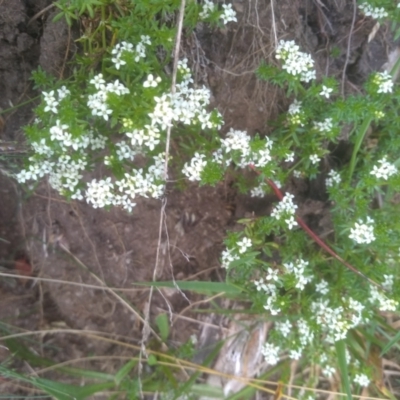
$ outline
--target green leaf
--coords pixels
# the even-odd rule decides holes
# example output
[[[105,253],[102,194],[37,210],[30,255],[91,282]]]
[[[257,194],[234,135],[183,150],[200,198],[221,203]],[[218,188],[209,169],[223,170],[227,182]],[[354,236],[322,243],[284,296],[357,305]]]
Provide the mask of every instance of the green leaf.
[[[155,320],[157,326],[161,337],[164,342],[168,339],[170,331],[169,322],[167,314],[163,313],[163,314],[158,315]]]
[[[18,380],[29,383],[38,388],[53,396],[59,400],[83,400],[92,395],[100,391],[113,388],[115,386],[114,382],[108,382],[83,386],[77,386],[55,382],[47,379],[39,378],[26,377],[23,375],[15,372],[1,365],[0,366],[0,375],[14,380]]]
[[[148,365],[153,366],[157,364],[157,359],[155,355],[151,354],[150,354],[147,360],[148,364]]]
[[[345,391],[347,395],[347,400],[352,400],[352,396],[349,378],[348,372],[348,368],[346,356],[346,347],[345,342],[344,340],[340,340],[335,343],[336,350],[338,358],[339,369],[341,376],[341,380],[343,388]]]
[[[114,380],[117,386],[119,386],[122,381],[137,364],[138,362],[138,360],[134,359],[132,359],[123,366],[116,374]]]

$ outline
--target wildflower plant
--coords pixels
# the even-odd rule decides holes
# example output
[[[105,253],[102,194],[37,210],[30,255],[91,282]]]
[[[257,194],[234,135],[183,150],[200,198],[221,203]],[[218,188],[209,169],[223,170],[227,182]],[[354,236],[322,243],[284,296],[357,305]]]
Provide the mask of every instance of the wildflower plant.
[[[375,72],[365,84],[363,94],[343,97],[338,94],[339,83],[333,78],[317,76],[313,59],[293,41],[280,41],[276,50],[276,65],[261,64],[257,72],[258,77],[286,89],[291,102],[270,137],[251,135],[233,127],[223,136],[216,134],[224,123],[218,110],[209,110],[210,90],[194,85],[188,60],[180,59],[175,93],[170,92],[171,77],[165,72],[169,59],[159,59],[160,47],[170,53],[174,30],[166,24],[156,27],[142,22],[176,10],[176,2],[163,2],[166,10],[136,7],[128,16],[114,23],[114,29],[124,33],[115,44],[107,49],[100,71],[90,71],[85,80],[80,76],[56,83],[40,71],[34,76],[37,86],[43,87],[41,103],[36,110],[37,120],[25,130],[33,150],[28,165],[16,176],[19,183],[28,183],[47,176],[52,187],[69,198],[87,202],[96,208],[116,206],[132,212],[137,196],[160,199],[165,190],[164,152],[167,129],[185,126],[197,132],[199,141],[188,147],[187,159],[176,161],[182,168],[182,178],[202,184],[217,184],[228,169],[253,170],[255,180],[245,187],[249,195],[261,197],[271,191],[277,198],[268,215],[241,221],[243,231],[229,234],[220,260],[228,281],[242,288],[255,313],[275,323],[261,352],[269,365],[275,365],[284,357],[320,365],[323,375],[330,378],[338,367],[335,347],[339,341],[347,341],[357,331],[359,335],[366,335],[368,323],[381,312],[397,311],[399,303],[400,224],[396,194],[400,189],[400,180],[398,155],[400,150],[398,105],[400,101],[400,90],[391,77],[394,71]],[[322,240],[296,215],[301,200],[285,189],[287,181],[301,177],[313,180],[320,171],[321,160],[329,161],[329,144],[337,143],[342,131],[351,126],[350,142],[354,144],[351,162],[326,170],[326,195],[330,201],[333,233]],[[220,10],[215,3],[206,0],[194,10],[188,9],[189,19],[194,13],[201,21],[232,23],[237,19],[231,5],[225,3]],[[351,351],[347,356],[350,376],[354,387],[367,386],[373,378],[361,355]],[[377,11],[375,1],[360,3],[360,9],[367,17],[382,18],[391,13],[396,17],[400,11],[388,1]],[[371,125],[379,130],[379,145],[373,148],[362,146],[367,130]]]

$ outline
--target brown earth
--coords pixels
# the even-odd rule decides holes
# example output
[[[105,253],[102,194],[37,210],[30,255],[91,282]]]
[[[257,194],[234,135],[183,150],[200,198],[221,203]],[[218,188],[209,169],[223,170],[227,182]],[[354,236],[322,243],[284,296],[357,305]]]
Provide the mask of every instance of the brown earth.
[[[139,202],[131,215],[117,209],[109,211],[94,209],[82,202],[67,202],[55,193],[45,181],[24,191],[8,174],[18,170],[25,150],[22,127],[32,121],[36,93],[29,79],[32,71],[39,66],[58,77],[66,75],[65,60],[71,60],[78,50],[73,40],[80,33],[68,29],[64,22],[53,23],[54,7],[38,15],[50,5],[52,0],[0,1],[0,107],[4,110],[21,105],[2,114],[0,122],[0,263],[2,272],[15,272],[16,260],[26,260],[32,268],[25,273],[37,277],[85,284],[89,286],[0,277],[0,326],[3,334],[10,332],[58,328],[100,332],[127,337],[133,343],[140,343],[142,324],[137,313],[142,315],[148,305],[148,289],[132,289],[134,282],[152,281],[158,248],[160,260],[156,276],[157,280],[186,279],[223,280],[219,262],[225,231],[236,228],[236,220],[248,215],[267,215],[275,198],[271,197],[261,200],[238,194],[230,177],[214,188],[189,185],[182,192],[171,185],[163,202],[143,200]],[[235,0],[234,7],[238,13],[238,23],[223,29],[210,29],[202,25],[185,39],[182,53],[189,58],[198,82],[207,84],[213,92],[213,105],[221,111],[226,123],[223,133],[232,127],[266,135],[271,129],[268,123],[287,107],[289,102],[282,91],[269,84],[256,79],[254,72],[262,60],[274,63],[273,54],[276,39],[296,40],[307,51],[313,54],[319,75],[329,74],[341,79],[343,68],[347,65],[345,91],[355,91],[369,71],[378,69],[387,61],[387,53],[393,46],[388,28],[383,26],[368,44],[368,38],[374,23],[357,14],[349,54],[347,49],[353,11],[351,0],[337,0],[324,7],[320,1],[302,0],[281,0],[275,4],[273,21],[270,3],[242,0]],[[64,332],[57,334],[43,334],[28,344],[40,355],[59,362],[88,355],[119,355],[126,352],[115,345]],[[150,312],[152,319],[160,313],[170,313],[175,318],[170,344],[184,343],[192,334],[199,334],[200,325],[196,321],[197,316],[189,313],[180,314],[189,304],[201,298],[193,295],[189,298],[175,289],[155,291]],[[302,202],[301,214],[317,232],[329,232],[329,206],[326,202],[323,172],[332,161],[328,156],[321,165],[322,177],[312,182],[298,180],[286,183]],[[32,368],[11,351],[1,347],[0,361],[8,360],[22,372],[31,373]],[[8,382],[0,384],[2,393],[25,394],[24,390]],[[92,361],[90,367],[114,372],[119,362],[104,364]],[[124,292],[116,290],[124,301],[102,287],[105,283],[108,287],[130,289]],[[160,212],[164,203],[165,223],[159,240]]]

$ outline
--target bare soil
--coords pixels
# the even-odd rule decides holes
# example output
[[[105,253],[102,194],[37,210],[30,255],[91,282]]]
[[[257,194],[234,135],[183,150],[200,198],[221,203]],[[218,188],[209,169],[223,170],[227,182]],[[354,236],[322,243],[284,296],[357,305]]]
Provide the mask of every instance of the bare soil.
[[[158,201],[140,201],[131,215],[118,209],[108,211],[95,209],[82,202],[68,202],[55,193],[44,180],[29,191],[23,191],[7,173],[18,168],[24,147],[23,126],[31,122],[36,93],[30,80],[31,72],[39,66],[58,77],[68,74],[66,61],[71,60],[78,50],[73,39],[79,35],[79,29],[70,31],[64,21],[52,22],[54,7],[37,16],[51,4],[51,0],[0,1],[0,107],[4,110],[18,106],[2,115],[0,121],[0,261],[2,271],[15,272],[17,261],[25,260],[33,268],[25,274],[37,277],[85,284],[90,286],[0,277],[0,328],[4,334],[18,330],[65,329],[102,332],[127,338],[134,343],[139,343],[143,324],[128,303],[142,316],[148,304],[148,289],[133,289],[133,283],[152,280],[158,247],[160,261],[156,276],[158,280],[184,279],[223,280],[219,260],[226,231],[235,228],[237,219],[250,215],[267,215],[275,198],[271,196],[261,200],[238,194],[230,177],[215,187],[201,187],[189,185],[182,191],[171,185],[164,200],[166,221],[159,241],[159,225],[162,203]],[[339,0],[328,2],[305,0],[279,0],[272,11],[270,2],[237,0],[233,3],[238,15],[238,23],[223,29],[212,29],[201,25],[186,39],[181,53],[190,59],[198,83],[204,83],[212,89],[213,105],[221,111],[226,122],[223,133],[231,127],[265,135],[271,131],[270,122],[287,107],[289,101],[280,89],[256,79],[254,71],[262,60],[274,63],[273,54],[276,39],[295,40],[316,59],[318,75],[329,74],[341,79],[346,65],[345,88],[346,92],[356,91],[369,72],[381,68],[394,45],[387,27],[382,25],[372,41],[367,40],[375,23],[358,14],[352,29],[353,1]],[[331,157],[327,157],[321,165],[321,177],[313,181],[295,180],[286,184],[301,202],[300,213],[318,234],[330,231],[329,207],[323,182],[324,173],[332,162],[346,162],[346,143]],[[125,351],[110,343],[89,339],[82,335],[65,332],[38,336],[29,345],[43,357],[62,362],[90,354],[101,355],[120,355]],[[189,304],[201,298],[192,295],[189,299],[174,289],[155,292],[150,311],[152,319],[161,313],[170,313],[174,316],[171,343],[183,343],[193,334],[199,335],[201,318],[185,311]],[[22,372],[31,373],[32,367],[18,358],[18,354],[1,347],[0,362],[8,360]],[[1,393],[27,394],[25,390],[7,381],[0,382]],[[104,284],[113,288],[131,289],[120,293],[126,303],[100,287]],[[90,367],[114,371],[119,362],[103,364],[92,361]],[[348,38],[352,30],[351,43],[348,52]]]

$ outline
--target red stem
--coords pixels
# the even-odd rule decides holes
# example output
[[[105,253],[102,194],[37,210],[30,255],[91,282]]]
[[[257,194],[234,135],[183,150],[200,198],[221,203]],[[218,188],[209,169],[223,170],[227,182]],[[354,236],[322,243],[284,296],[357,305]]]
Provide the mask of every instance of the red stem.
[[[307,234],[323,249],[341,263],[353,272],[367,280],[370,283],[382,289],[381,285],[380,285],[365,275],[342,258],[332,249],[320,238],[315,234],[299,216],[295,216],[298,223]],[[274,182],[270,179],[266,179],[267,184],[272,188],[275,194],[279,200],[282,200],[284,196],[280,190]],[[250,168],[258,174],[260,174],[251,164]]]

